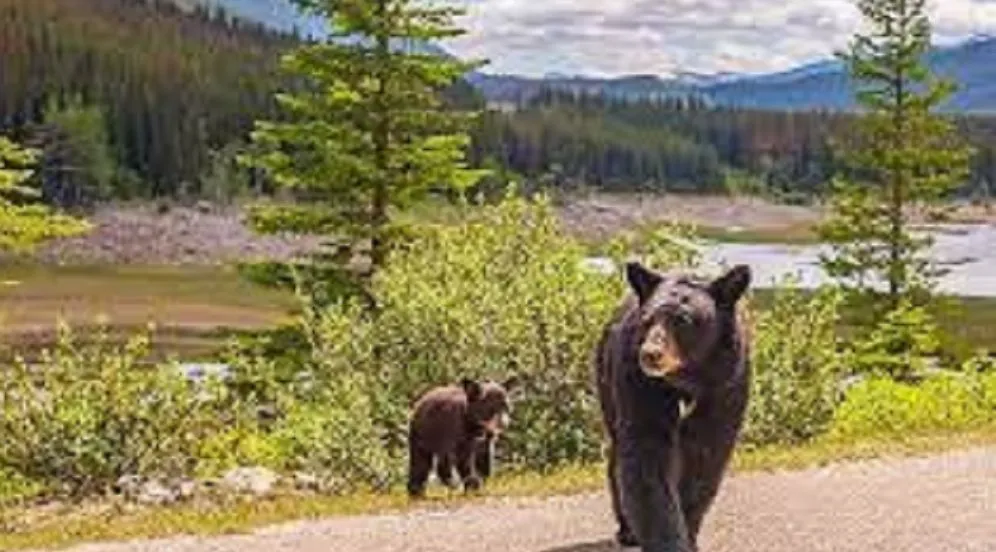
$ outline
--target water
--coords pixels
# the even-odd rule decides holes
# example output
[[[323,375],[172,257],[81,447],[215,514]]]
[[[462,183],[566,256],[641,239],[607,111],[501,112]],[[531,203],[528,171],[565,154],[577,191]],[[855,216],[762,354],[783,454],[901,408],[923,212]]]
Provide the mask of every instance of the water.
[[[935,242],[930,252],[932,259],[949,272],[940,279],[938,290],[943,293],[966,296],[996,297],[996,225],[944,225],[933,231]],[[769,287],[786,275],[792,274],[798,276],[800,286],[813,287],[830,281],[818,264],[818,254],[830,249],[824,246],[794,246],[759,244],[712,244],[704,252],[706,260],[713,263],[724,261],[728,264],[748,264],[753,270],[755,285],[759,287]]]
[[[930,230],[936,239],[931,252],[932,259],[950,272],[940,279],[938,290],[942,293],[965,296],[996,297],[996,225],[942,225]],[[818,264],[819,253],[830,250],[824,246],[799,246],[768,244],[712,243],[701,248],[706,264],[747,264],[752,268],[754,287],[771,287],[786,276],[796,276],[799,286],[811,288],[830,281]],[[605,259],[594,259],[588,264],[591,269],[605,273]]]

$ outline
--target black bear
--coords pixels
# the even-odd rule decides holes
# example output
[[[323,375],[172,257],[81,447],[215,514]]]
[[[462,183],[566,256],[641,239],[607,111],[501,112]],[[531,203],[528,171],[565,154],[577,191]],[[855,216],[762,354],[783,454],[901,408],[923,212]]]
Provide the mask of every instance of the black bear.
[[[409,429],[409,459],[408,494],[413,497],[424,496],[425,487],[435,459],[437,477],[447,486],[454,487],[453,472],[455,468],[466,490],[476,490],[491,473],[494,442],[509,423],[511,410],[509,394],[519,383],[515,376],[502,384],[491,382],[479,382],[465,377],[458,385],[441,386],[431,389],[414,403]]]
[[[595,356],[597,391],[608,439],[608,482],[618,529],[615,539],[623,546],[640,546],[643,552],[694,552],[704,517],[717,494],[745,417],[751,377],[750,341],[737,304],[751,283],[750,268],[739,264],[711,282],[687,273],[661,273],[634,261],[624,267],[630,291],[607,324],[598,344]]]

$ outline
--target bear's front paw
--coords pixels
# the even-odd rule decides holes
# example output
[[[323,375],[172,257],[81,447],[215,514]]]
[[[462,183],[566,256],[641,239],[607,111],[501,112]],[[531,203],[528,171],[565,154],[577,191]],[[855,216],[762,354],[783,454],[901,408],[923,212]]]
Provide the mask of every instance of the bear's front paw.
[[[413,500],[419,500],[425,498],[425,490],[424,486],[415,484],[409,484],[407,488],[409,498]]]
[[[477,475],[468,477],[463,481],[464,485],[465,491],[470,492],[476,491],[480,489],[482,484],[481,480]]]
[[[639,543],[635,536],[632,532],[627,529],[619,529],[616,534],[616,540],[618,544],[622,547],[635,547],[639,546]]]

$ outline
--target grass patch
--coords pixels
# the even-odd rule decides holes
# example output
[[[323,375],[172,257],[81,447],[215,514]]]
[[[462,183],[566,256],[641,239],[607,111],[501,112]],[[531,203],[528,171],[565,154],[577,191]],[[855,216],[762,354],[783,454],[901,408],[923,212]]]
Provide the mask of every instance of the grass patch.
[[[996,351],[996,297],[946,297],[932,311],[938,325],[945,337],[943,349],[957,357],[964,357],[979,349],[986,349]],[[776,291],[768,288],[758,288],[753,291],[753,301],[759,310],[769,309]],[[841,327],[841,337],[848,338],[853,337],[853,330],[847,327]]]
[[[400,490],[385,495],[359,494],[341,497],[279,496],[267,500],[208,506],[186,506],[138,510],[129,513],[117,508],[105,508],[99,512],[81,516],[80,509],[48,512],[45,521],[38,523],[29,530],[0,534],[0,550],[19,550],[44,547],[64,547],[82,542],[163,537],[180,534],[211,535],[242,533],[258,527],[296,520],[396,512],[414,509],[442,509],[460,506],[495,497],[544,497],[584,492],[602,492],[605,487],[604,465],[599,464],[566,467],[545,475],[533,473],[504,475],[493,479],[485,493],[475,497],[444,491],[437,485],[432,485],[428,501],[413,506]],[[732,474],[809,468],[837,462],[889,457],[907,457],[996,444],[996,425],[967,432],[941,433],[849,441],[817,440],[807,445],[788,447],[740,448],[733,459]]]
[[[4,268],[0,274],[0,331],[6,343],[18,349],[29,350],[52,345],[55,320],[62,318],[76,329],[93,325],[99,316],[106,316],[114,335],[133,335],[135,330],[153,321],[160,330],[155,348],[189,357],[213,350],[231,330],[248,330],[271,326],[280,320],[294,303],[289,294],[255,285],[241,278],[233,268],[190,266],[64,266],[18,265]]]
[[[734,228],[714,226],[697,226],[697,232],[702,239],[726,243],[763,244],[802,245],[815,245],[821,242],[812,225],[799,223],[791,225],[744,228]]]

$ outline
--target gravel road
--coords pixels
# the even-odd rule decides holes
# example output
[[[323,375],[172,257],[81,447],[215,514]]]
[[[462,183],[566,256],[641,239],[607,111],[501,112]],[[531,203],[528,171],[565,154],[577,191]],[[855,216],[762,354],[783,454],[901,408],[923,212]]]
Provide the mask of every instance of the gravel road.
[[[701,544],[704,552],[864,552],[871,551],[996,552],[996,448],[985,448],[924,458],[877,460],[795,472],[743,475],[728,479],[705,526]],[[304,522],[263,529],[251,535],[203,539],[187,537],[156,541],[91,545],[71,549],[75,552],[457,552],[472,550],[495,552],[609,552],[617,549],[608,539],[613,529],[605,493],[540,500],[499,500],[453,510]]]

